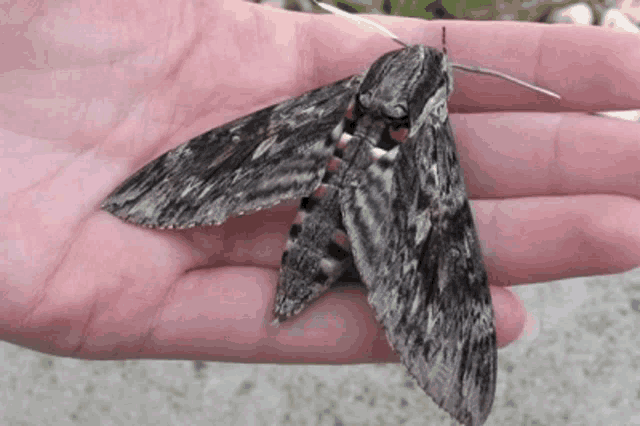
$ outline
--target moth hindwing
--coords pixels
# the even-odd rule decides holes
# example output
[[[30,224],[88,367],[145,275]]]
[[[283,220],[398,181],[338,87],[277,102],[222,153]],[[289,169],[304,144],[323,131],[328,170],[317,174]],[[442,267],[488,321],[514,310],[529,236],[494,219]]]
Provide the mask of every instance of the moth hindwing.
[[[303,198],[284,253],[274,312],[280,321],[294,315],[327,290],[353,264],[369,290],[369,300],[401,360],[427,394],[456,420],[470,426],[482,425],[489,414],[495,393],[497,360],[494,318],[486,273],[447,112],[447,100],[453,88],[452,73],[445,54],[426,46],[412,46],[385,54],[362,76],[355,76],[260,111],[203,134],[151,162],[114,191],[103,203],[104,209],[125,220],[145,226],[181,228],[221,223],[231,216],[269,207],[292,198]],[[398,142],[389,136],[399,129],[406,129],[406,140]],[[351,99],[354,105],[351,119],[342,118]]]

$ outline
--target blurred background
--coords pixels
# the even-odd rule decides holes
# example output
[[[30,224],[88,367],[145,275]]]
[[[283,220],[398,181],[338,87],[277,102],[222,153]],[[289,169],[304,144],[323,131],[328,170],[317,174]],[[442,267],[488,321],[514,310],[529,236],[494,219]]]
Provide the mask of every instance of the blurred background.
[[[608,0],[580,1],[558,0],[554,1],[544,0],[519,1],[459,0],[354,0],[345,1],[327,0],[323,3],[328,3],[350,13],[382,14],[430,19],[500,20],[521,21],[525,22],[574,23],[589,25],[598,25],[602,23],[607,12],[611,10],[621,11],[626,15],[633,17],[634,4],[632,0],[625,1]],[[310,0],[255,0],[255,2],[294,11],[315,12],[325,13]]]
[[[8,343],[0,343],[0,355],[4,372],[0,388],[0,425],[417,425],[452,425],[452,420],[432,403],[407,374],[402,364],[378,364],[339,366],[250,365],[209,362],[140,360],[122,361],[87,361],[56,357],[21,348]],[[640,268],[625,274],[602,277],[580,278],[514,288],[531,314],[533,322],[522,339],[499,352],[498,384],[493,410],[487,425],[640,425]],[[639,17],[634,0],[581,2],[532,0],[528,1],[439,0],[432,1],[359,0],[331,3],[350,12],[381,13],[433,19],[511,20],[584,25],[603,25],[623,31],[638,32],[637,23]],[[318,12],[307,0],[270,0],[269,5],[305,12]],[[620,118],[638,121],[638,111],[615,113]]]

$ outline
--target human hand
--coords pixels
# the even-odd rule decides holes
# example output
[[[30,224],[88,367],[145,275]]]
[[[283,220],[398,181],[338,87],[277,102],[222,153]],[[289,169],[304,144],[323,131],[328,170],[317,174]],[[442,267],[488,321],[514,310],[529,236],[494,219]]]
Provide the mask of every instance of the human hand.
[[[1,224],[5,242],[2,288],[3,339],[44,352],[86,358],[172,358],[239,361],[358,362],[396,359],[360,288],[331,292],[278,330],[269,326],[281,252],[298,203],[227,221],[223,226],[177,231],[149,230],[126,224],[98,209],[103,198],[134,171],[163,152],[207,130],[258,109],[362,71],[384,52],[397,48],[391,41],[339,17],[295,14],[230,0],[197,6],[177,1],[160,9],[154,3],[138,0],[107,9],[104,3],[80,2],[49,7],[45,15],[14,16],[4,41],[9,46],[1,79],[4,152],[1,169],[5,198]],[[639,238],[633,218],[638,207],[634,160],[638,158],[637,125],[589,116],[551,112],[640,107],[640,70],[633,68],[637,39],[601,29],[504,23],[447,22],[447,47],[453,61],[501,70],[558,92],[565,98],[559,103],[500,80],[456,72],[456,93],[451,100],[451,111],[482,114],[452,114],[452,121],[472,198],[483,198],[473,204],[490,277],[500,345],[518,338],[526,315],[517,299],[503,286],[580,275],[617,272],[636,266]],[[378,17],[405,41],[439,47],[442,23]]]

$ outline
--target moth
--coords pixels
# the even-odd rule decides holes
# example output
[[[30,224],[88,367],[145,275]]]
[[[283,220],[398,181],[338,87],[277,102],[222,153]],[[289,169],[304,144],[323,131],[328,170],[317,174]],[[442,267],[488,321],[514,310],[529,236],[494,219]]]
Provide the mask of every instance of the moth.
[[[447,111],[447,100],[453,89],[452,67],[443,51],[416,44],[383,55],[365,72],[266,108],[202,134],[149,163],[119,186],[102,204],[103,209],[128,222],[154,228],[185,228],[220,224],[230,217],[267,208],[287,200],[302,199],[283,254],[274,312],[276,323],[297,314],[336,283],[344,273],[355,267],[368,290],[368,299],[385,329],[389,341],[421,388],[457,421],[469,426],[483,425],[490,412],[496,387],[497,356],[494,317],[486,272]]]

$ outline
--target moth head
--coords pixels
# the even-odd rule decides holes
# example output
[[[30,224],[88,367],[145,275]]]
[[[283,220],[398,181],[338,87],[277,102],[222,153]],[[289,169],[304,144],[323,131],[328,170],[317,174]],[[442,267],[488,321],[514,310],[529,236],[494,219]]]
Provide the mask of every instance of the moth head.
[[[453,90],[453,81],[451,67],[444,53],[436,49],[421,45],[413,45],[400,50],[393,51],[384,55],[371,66],[363,80],[360,90],[359,102],[365,110],[375,115],[395,121],[407,121],[411,124],[415,124],[428,101],[437,94],[444,94],[445,100]]]

